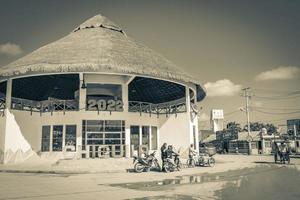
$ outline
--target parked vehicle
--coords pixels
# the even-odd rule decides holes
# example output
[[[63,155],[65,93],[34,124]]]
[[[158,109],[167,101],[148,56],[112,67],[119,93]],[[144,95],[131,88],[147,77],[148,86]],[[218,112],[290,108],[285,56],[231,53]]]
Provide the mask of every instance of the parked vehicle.
[[[278,142],[275,143],[274,152],[274,157],[275,163],[279,163],[278,162],[285,164],[287,162],[289,165],[290,163],[290,158],[289,153],[290,155],[290,149],[288,143],[286,142],[281,141],[280,143]]]
[[[215,164],[215,159],[213,158],[214,157],[208,154],[200,154],[198,162],[199,162],[199,166],[208,166],[213,167]]]
[[[155,156],[156,151],[154,151],[154,152],[150,154],[145,156],[144,158],[135,156],[133,158],[133,165],[135,162],[134,168],[135,172],[140,173],[144,171],[150,171],[151,169],[155,169],[159,171],[161,171],[161,168],[157,159]]]
[[[165,172],[171,172],[176,171],[174,170],[180,171],[182,167],[182,164],[179,157],[179,154],[175,154],[177,155],[174,155],[174,162],[170,162],[172,161],[170,159],[166,159],[164,162],[164,168]]]
[[[198,155],[194,155],[193,158],[189,158],[187,161],[187,165],[188,167],[203,166],[208,166],[213,167],[215,164],[215,160],[212,156],[216,154],[216,148],[214,147],[205,147],[202,152],[203,152]]]
[[[195,155],[191,158],[189,157],[187,160],[187,164],[186,162],[187,166],[187,167],[192,168],[196,166],[197,164],[198,166],[198,161],[199,157],[197,154]]]
[[[282,153],[280,156],[280,162],[284,164],[285,164],[286,161],[289,165],[290,164],[290,160],[289,153]]]

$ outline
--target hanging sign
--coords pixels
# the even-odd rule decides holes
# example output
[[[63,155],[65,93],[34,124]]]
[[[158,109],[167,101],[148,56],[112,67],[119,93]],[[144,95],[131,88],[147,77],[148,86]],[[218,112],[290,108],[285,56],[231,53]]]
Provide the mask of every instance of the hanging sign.
[[[94,99],[89,99],[87,103],[87,110],[110,111],[123,111],[123,105],[124,105],[122,101],[120,100],[111,100],[113,99],[108,100],[102,99],[98,100]]]

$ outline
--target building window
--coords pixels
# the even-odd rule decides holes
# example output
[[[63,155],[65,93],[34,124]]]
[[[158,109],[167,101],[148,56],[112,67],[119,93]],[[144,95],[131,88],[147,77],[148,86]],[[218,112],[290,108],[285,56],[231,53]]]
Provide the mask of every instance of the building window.
[[[158,149],[157,138],[158,138],[157,133],[157,127],[153,126],[151,128],[151,148],[152,150],[156,150]]]
[[[150,127],[148,126],[142,126],[142,145],[147,145],[149,148],[149,137]]]
[[[66,151],[76,151],[76,125],[66,125],[65,143]]]
[[[258,142],[254,141],[252,142],[251,143],[251,148],[254,149],[258,149]],[[249,148],[249,145],[247,145],[247,148]],[[247,144],[248,144],[248,143],[247,142]]]
[[[265,146],[266,148],[270,148],[271,146],[271,145],[270,141],[265,141]]]
[[[63,130],[63,126],[61,125],[57,125],[53,126],[53,134],[52,147],[52,151],[62,151],[62,146]]]
[[[43,126],[42,129],[42,134],[41,149],[42,152],[48,152],[50,149],[50,126]]]
[[[139,144],[139,126],[130,126],[130,139],[131,145],[134,145],[134,150],[138,150]]]

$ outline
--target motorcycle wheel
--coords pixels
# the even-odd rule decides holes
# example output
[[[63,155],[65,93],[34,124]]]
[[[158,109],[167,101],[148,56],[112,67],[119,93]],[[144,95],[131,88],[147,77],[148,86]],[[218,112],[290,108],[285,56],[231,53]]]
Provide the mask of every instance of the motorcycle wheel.
[[[213,167],[215,164],[215,159],[211,157],[208,161],[208,165],[211,167]]]
[[[187,167],[191,168],[195,167],[195,160],[193,159],[188,159],[187,162]]]
[[[167,173],[171,171],[171,166],[167,163],[165,163],[164,167],[164,171]]]
[[[145,166],[138,162],[138,163],[135,164],[134,168],[137,173],[140,173],[144,171],[145,170]]]
[[[155,160],[154,164],[155,168],[157,171],[161,171],[162,170],[157,160],[156,162]]]
[[[180,161],[178,160],[177,164],[176,162],[177,166],[177,170],[180,171],[182,169],[182,165]]]

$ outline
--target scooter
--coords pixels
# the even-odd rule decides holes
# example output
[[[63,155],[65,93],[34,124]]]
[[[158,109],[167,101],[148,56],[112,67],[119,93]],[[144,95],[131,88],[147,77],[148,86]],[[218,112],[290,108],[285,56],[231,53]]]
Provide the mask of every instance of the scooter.
[[[144,171],[150,171],[151,169],[155,169],[159,171],[161,171],[161,168],[157,159],[155,156],[155,152],[156,154],[155,150],[154,152],[148,155],[144,158],[135,156],[133,156],[133,164],[135,164],[134,167],[135,172],[140,173]]]

